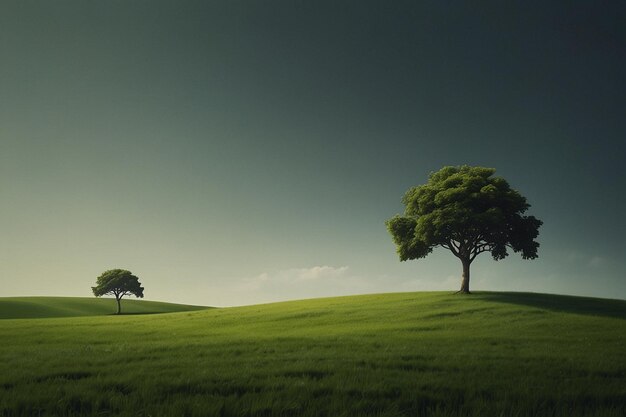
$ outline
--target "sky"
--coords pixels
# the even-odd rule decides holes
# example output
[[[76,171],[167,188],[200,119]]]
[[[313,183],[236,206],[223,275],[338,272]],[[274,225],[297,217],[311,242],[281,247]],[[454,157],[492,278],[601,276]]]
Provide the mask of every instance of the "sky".
[[[626,299],[625,233],[626,149],[626,7],[623,2],[545,1],[504,2],[288,0],[134,1],[2,0],[0,8],[0,296],[92,296],[90,288],[105,269],[130,269],[144,285],[146,299],[205,305],[228,306],[317,297],[381,292],[458,290],[462,265],[449,251],[439,248],[425,259],[400,263],[384,221],[404,210],[400,199],[409,187],[424,183],[430,173],[444,166],[465,164],[492,167],[529,200],[531,214],[541,219],[539,259],[528,261],[515,254],[497,263],[484,253],[472,265],[472,290],[543,292]]]

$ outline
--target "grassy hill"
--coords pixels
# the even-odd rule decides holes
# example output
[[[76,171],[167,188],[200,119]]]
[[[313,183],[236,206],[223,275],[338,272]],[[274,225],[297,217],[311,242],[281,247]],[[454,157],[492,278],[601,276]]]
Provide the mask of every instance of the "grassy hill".
[[[0,297],[0,319],[64,317],[89,316],[114,314],[117,310],[116,300],[112,298],[60,297]],[[162,313],[206,309],[207,307],[130,299],[122,299],[122,314],[141,314]]]
[[[52,415],[201,416],[611,416],[626,416],[626,301],[515,293],[479,293],[467,296],[438,293],[401,293],[321,299],[167,314],[16,320],[0,320],[0,416]]]

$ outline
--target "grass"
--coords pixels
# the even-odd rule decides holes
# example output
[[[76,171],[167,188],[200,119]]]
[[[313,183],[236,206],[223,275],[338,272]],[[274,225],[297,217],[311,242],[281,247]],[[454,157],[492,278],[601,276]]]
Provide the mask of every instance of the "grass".
[[[0,297],[0,319],[65,317],[88,316],[114,314],[117,310],[116,299],[108,298],[54,297]],[[160,302],[128,299],[121,299],[122,314],[149,314],[206,309],[207,307]]]
[[[468,296],[439,293],[399,293],[322,299],[155,315],[58,318],[54,319],[0,320],[0,416],[266,416],[611,416],[626,416],[626,301],[518,293],[479,293]]]

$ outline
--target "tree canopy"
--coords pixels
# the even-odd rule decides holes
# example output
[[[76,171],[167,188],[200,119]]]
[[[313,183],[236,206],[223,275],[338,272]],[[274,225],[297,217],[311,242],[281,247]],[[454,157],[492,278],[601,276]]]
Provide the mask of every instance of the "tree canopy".
[[[108,270],[101,274],[97,279],[96,286],[91,288],[96,298],[105,295],[114,295],[116,299],[118,309],[116,314],[121,314],[121,298],[127,295],[133,295],[139,298],[143,298],[143,288],[137,277],[133,275],[130,271],[121,269],[114,269],[112,270]]]
[[[480,253],[490,252],[494,260],[504,259],[508,254],[508,249],[520,253],[523,259],[536,259],[539,244],[536,240],[541,221],[532,216],[523,215],[530,206],[525,198],[502,178],[494,176],[495,168],[465,166],[447,166],[431,174],[426,184],[410,188],[402,199],[405,209],[404,215],[397,215],[385,222],[391,234],[401,261],[426,257],[435,247],[442,247],[451,251],[463,263],[463,277],[460,292],[469,293],[469,265]]]

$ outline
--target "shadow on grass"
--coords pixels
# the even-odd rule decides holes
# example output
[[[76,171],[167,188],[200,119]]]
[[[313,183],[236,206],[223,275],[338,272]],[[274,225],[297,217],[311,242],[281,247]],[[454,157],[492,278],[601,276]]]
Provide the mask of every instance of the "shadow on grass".
[[[486,293],[477,293],[483,298],[490,301],[509,303],[535,307],[558,312],[609,317],[622,319],[626,319],[626,300],[605,299],[597,298],[533,293],[502,292],[494,293],[484,292]]]

